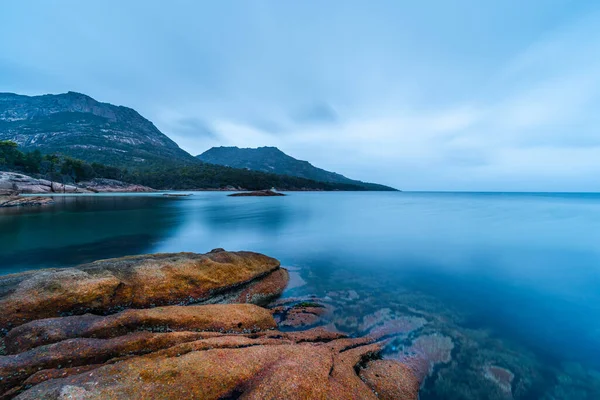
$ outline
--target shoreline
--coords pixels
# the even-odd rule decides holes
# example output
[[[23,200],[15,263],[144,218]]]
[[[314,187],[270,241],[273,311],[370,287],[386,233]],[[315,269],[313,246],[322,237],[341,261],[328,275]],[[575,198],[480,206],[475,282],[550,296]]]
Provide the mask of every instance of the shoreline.
[[[79,197],[92,196],[121,195],[148,196],[169,193],[177,194],[178,193],[212,192],[235,193],[243,193],[248,192],[243,190],[207,189],[198,189],[194,190],[157,190],[153,192],[117,192],[109,191],[105,192],[87,193],[49,193],[45,192],[41,193],[22,193],[18,196],[29,197],[39,196],[46,197],[62,197],[75,196]],[[335,191],[313,190],[280,190],[277,192],[289,193],[361,193],[387,193],[387,191]]]
[[[289,272],[274,258],[248,251],[230,252],[218,248],[206,253],[161,253],[106,259],[69,268],[23,272],[0,278],[0,284],[9,289],[0,295],[0,353],[4,362],[0,367],[0,395],[22,399],[57,398],[57,393],[74,393],[91,399],[124,398],[152,391],[155,397],[167,399],[190,398],[217,399],[242,397],[303,399],[310,398],[348,398],[417,400],[421,378],[408,363],[382,357],[390,338],[404,335],[407,329],[390,324],[376,327],[362,337],[351,337],[329,324],[328,318],[336,308],[318,299],[280,299],[290,280]]]

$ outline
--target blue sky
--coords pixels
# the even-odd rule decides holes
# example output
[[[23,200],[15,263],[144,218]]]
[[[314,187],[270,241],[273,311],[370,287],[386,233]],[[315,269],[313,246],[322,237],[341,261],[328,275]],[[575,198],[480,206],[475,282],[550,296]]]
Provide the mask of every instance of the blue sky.
[[[600,191],[600,2],[555,0],[510,1],[252,1],[105,1],[99,2],[10,0],[3,2],[0,17],[0,91],[34,94],[80,91],[99,100],[135,108],[190,153],[197,154],[215,145],[236,145],[241,147],[276,146],[293,156],[357,179],[381,182],[409,190],[497,190]]]

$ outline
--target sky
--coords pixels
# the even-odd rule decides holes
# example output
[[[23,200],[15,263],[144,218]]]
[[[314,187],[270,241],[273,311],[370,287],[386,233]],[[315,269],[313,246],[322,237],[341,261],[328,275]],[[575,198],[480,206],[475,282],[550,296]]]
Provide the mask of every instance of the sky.
[[[32,95],[78,91],[101,101],[134,108],[194,156],[214,146],[275,146],[292,156],[353,178],[391,185],[404,190],[483,191],[600,191],[600,2],[593,0],[458,0],[388,1],[246,0],[198,1],[104,0],[96,3],[73,0],[4,0],[0,11],[0,91]]]

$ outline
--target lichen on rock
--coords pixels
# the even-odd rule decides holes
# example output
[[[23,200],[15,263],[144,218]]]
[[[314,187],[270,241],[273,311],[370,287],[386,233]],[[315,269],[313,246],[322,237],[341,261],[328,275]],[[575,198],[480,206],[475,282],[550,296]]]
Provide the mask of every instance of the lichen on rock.
[[[272,311],[254,304],[265,304],[282,293],[290,277],[277,260],[255,253],[216,249],[206,254],[179,253],[128,257],[100,261],[72,268],[33,271],[0,277],[0,326],[6,333],[4,340],[7,355],[0,356],[0,398],[37,399],[85,398],[90,399],[124,398],[133,399],[151,398],[172,399],[216,399],[231,398],[262,399],[354,398],[367,399],[416,399],[419,381],[409,368],[394,360],[378,361],[385,343],[376,335],[350,339],[327,323],[335,307],[316,299],[279,302]],[[278,321],[293,321],[305,314],[315,318],[291,331],[280,331],[274,316],[278,307],[290,318]]]
[[[148,308],[167,305],[183,305],[214,301],[215,297],[221,296],[220,303],[245,302],[263,303],[281,294],[287,282],[285,273],[277,260],[257,253],[216,251],[204,254],[186,253],[160,254],[125,257],[98,261],[70,268],[33,271],[3,276],[0,281],[0,329],[7,329],[36,319],[89,313],[108,314],[128,308]],[[253,294],[249,293],[244,300],[240,296],[249,286],[273,273],[278,275],[265,289],[261,287]]]

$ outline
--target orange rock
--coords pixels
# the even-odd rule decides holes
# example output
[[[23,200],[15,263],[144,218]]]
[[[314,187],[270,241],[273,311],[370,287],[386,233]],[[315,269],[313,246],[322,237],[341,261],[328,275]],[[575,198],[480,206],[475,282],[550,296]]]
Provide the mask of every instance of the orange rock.
[[[146,330],[156,332],[179,331],[196,331],[235,332],[240,333],[267,330],[276,328],[275,322],[270,312],[263,308],[250,304],[226,305],[167,306],[148,309],[130,309],[108,316],[86,315],[44,319],[30,322],[12,329],[5,338],[6,353],[13,354],[23,352],[35,347],[77,337],[88,338],[111,338],[139,330]]]
[[[329,329],[322,327],[318,327],[307,330],[291,332],[287,332],[283,334],[288,339],[298,343],[305,342],[326,342],[347,337],[342,333],[333,331]]]
[[[341,339],[341,342],[296,344],[276,339],[251,339],[238,336],[224,336],[180,345],[178,351],[183,346],[192,347],[188,353],[174,352],[175,348],[101,367],[92,371],[44,382],[20,394],[18,399],[45,399],[74,398],[98,399],[119,398],[136,399],[147,398],[149,393],[155,398],[166,399],[213,399],[241,397],[245,399],[365,399],[389,398],[376,395],[370,386],[361,380],[355,370],[365,358],[371,357],[380,350],[377,344],[362,345],[365,340]],[[404,375],[395,378],[405,379]]]
[[[88,365],[76,367],[66,368],[45,369],[37,372],[24,381],[24,385],[34,385],[48,380],[62,378],[69,376],[74,375],[80,374],[84,372],[90,371],[104,365],[105,364],[92,364]]]
[[[229,292],[229,302],[237,296],[230,293],[245,290],[244,286],[275,272],[276,276],[269,281],[268,293],[263,296],[256,290],[249,300],[263,301],[282,292],[287,282],[277,260],[260,254],[249,252],[228,252],[219,250],[205,254],[184,253],[145,255],[103,260],[70,268],[32,271],[0,277],[0,331],[37,319],[61,316],[67,314],[83,314],[89,312],[105,314],[119,311],[125,308],[148,308],[165,305],[184,304],[207,301],[221,302],[214,298]]]
[[[300,301],[287,299],[277,302],[278,305],[271,308],[275,318],[279,326],[284,328],[303,329],[325,324],[329,321],[327,317],[331,315],[334,311],[333,307],[325,303],[320,302],[314,299]]]
[[[402,327],[361,338],[349,338],[327,327],[291,332],[278,332],[273,314],[280,320],[303,322],[307,325],[326,324],[334,308],[314,301],[286,301],[273,311],[250,304],[215,304],[220,303],[246,303],[263,304],[282,293],[290,277],[277,260],[255,253],[242,252],[232,253],[217,249],[204,255],[186,253],[139,256],[100,261],[72,268],[33,271],[0,278],[0,330],[13,329],[2,339],[10,355],[0,356],[0,398],[39,399],[85,398],[90,399],[221,399],[226,398],[263,399],[416,399],[419,384],[409,369],[395,361],[372,361],[379,357],[383,340]]]
[[[418,398],[419,381],[408,367],[398,362],[391,360],[376,360],[368,363],[365,368],[360,371],[360,376],[374,392],[378,394],[379,399],[384,400],[410,400]]]
[[[302,310],[294,309],[288,312],[285,319],[278,324],[283,327],[302,328],[313,326],[321,322],[321,317],[317,314]]]
[[[44,369],[79,366],[102,363],[112,358],[135,354],[144,354],[165,348],[171,347],[180,343],[192,341],[202,338],[204,334],[195,332],[152,333],[146,332],[138,332],[110,339],[95,339],[83,338],[71,339],[45,346],[38,347],[34,349],[20,354],[5,356],[0,356],[0,391],[6,390],[22,382],[35,372]]]
[[[241,291],[234,299],[228,302],[235,303],[249,303],[262,305],[266,305],[273,298],[280,295],[282,291],[282,288],[285,288],[289,280],[289,274],[287,270],[281,268],[274,271],[266,277],[249,284],[247,288]]]

